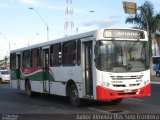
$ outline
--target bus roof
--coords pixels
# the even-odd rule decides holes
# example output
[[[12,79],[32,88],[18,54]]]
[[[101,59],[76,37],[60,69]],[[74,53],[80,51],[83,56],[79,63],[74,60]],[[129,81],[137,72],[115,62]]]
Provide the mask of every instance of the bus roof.
[[[42,47],[49,46],[52,44],[60,43],[62,42],[66,42],[71,40],[80,39],[93,36],[96,37],[97,35],[97,34],[105,32],[103,31],[107,29],[99,29],[97,30],[95,30],[79,34],[65,37],[53,40],[48,41],[41,43],[36,44],[29,46],[28,46],[21,48],[10,51],[10,53],[13,53],[22,51],[26,50],[31,49]],[[134,30],[143,31],[145,30],[133,29],[115,29],[118,30]],[[114,29],[108,29],[109,30],[116,30]]]
[[[57,39],[48,41],[41,43],[36,44],[29,46],[28,46],[21,48],[10,51],[10,53],[18,52],[26,50],[31,49],[42,47],[49,46],[49,45],[58,43],[62,42],[66,42],[70,40],[75,40],[76,39],[88,37],[93,36],[96,31],[95,29],[94,31],[90,31],[90,32],[83,33],[76,35],[69,36]]]

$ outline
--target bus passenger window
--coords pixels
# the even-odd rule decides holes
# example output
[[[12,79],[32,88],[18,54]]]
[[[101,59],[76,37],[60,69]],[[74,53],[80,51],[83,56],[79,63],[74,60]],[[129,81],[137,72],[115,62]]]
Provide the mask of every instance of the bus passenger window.
[[[33,49],[31,52],[31,59],[32,57],[31,66],[33,67],[37,67],[38,65],[38,49],[36,48],[37,49]]]
[[[43,60],[42,54],[43,56],[42,51],[42,49],[40,48],[36,49],[38,50],[37,53],[37,65],[38,67],[42,67],[42,62],[43,64],[42,60]]]
[[[30,50],[25,50],[27,51],[23,51],[23,55],[22,60],[23,62],[22,63],[23,67],[30,67]]]
[[[55,44],[57,45],[53,45],[51,48],[51,60],[50,65],[53,66],[60,66],[61,64],[61,44]]]
[[[62,62],[64,63],[61,63],[65,66],[71,66],[76,65],[76,41],[72,41],[70,42],[64,43],[63,46],[63,50],[62,57],[63,61]]]
[[[16,68],[16,54],[14,53],[12,53],[10,59],[10,64],[11,62],[10,67],[11,69]]]
[[[79,39],[77,42],[77,65],[80,65],[81,63],[81,41]]]
[[[53,46],[50,46],[50,65],[52,68],[53,64]]]

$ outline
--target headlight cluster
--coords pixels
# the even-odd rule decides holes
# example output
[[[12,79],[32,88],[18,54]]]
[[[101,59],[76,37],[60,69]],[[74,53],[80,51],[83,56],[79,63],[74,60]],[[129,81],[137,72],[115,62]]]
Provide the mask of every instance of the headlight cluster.
[[[144,85],[147,85],[149,82],[149,80],[145,80],[144,83]]]
[[[105,87],[109,87],[110,85],[110,83],[108,82],[103,82],[102,81],[101,86]]]

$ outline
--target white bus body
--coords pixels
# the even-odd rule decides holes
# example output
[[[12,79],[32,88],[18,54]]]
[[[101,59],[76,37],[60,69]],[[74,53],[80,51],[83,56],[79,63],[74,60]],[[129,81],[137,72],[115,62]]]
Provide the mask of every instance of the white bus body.
[[[150,95],[150,77],[148,49],[148,41],[147,32],[145,31],[133,29],[101,29],[93,31],[60,39],[50,41],[34,45],[24,48],[11,51],[11,57],[10,55],[11,63],[11,86],[18,89],[25,90],[27,95],[31,96],[33,92],[36,92],[52,94],[64,96],[69,96],[72,106],[78,106],[80,102],[80,98],[99,100],[109,100],[115,102],[120,102],[123,98],[136,97],[142,97]]]

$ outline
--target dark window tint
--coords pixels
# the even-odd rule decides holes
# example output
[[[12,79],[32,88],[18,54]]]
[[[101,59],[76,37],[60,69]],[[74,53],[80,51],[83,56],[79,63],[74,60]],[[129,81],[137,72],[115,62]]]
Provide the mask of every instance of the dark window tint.
[[[27,51],[23,51],[23,55],[22,62],[23,60],[22,65],[24,67],[30,67],[30,50],[25,50]]]
[[[16,68],[16,54],[14,53],[12,53],[10,57],[10,66],[11,70],[12,68]]]
[[[38,66],[41,67],[42,67],[43,61],[43,53],[42,48],[39,48],[38,51]]]
[[[31,52],[32,56],[31,54],[31,66],[34,67],[38,67],[38,49],[32,49]]]
[[[71,66],[76,64],[76,41],[73,41],[65,43],[63,45],[63,51],[62,56],[63,54],[63,59],[62,64],[66,66]]]
[[[51,47],[50,51],[51,49],[51,60],[50,65],[53,66],[57,66],[61,65],[61,58],[62,58],[61,54],[62,56],[61,51],[61,44],[57,44],[52,46]]]
[[[77,65],[80,65],[81,63],[81,41],[79,39],[77,42]]]

